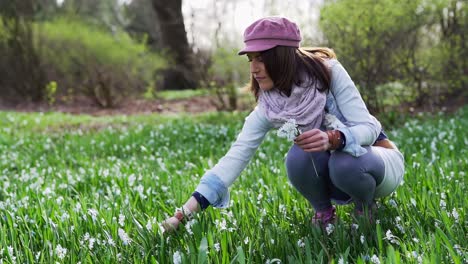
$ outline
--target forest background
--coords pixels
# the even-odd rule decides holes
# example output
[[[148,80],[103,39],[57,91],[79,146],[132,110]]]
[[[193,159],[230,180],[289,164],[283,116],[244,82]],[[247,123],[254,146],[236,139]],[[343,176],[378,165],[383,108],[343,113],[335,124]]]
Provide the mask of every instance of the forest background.
[[[22,1],[1,1],[0,8],[0,99],[2,108],[41,111],[67,109],[60,106],[80,106],[75,112],[90,108],[97,112],[106,109],[123,109],[131,105],[146,106],[146,111],[162,112],[178,105],[164,104],[160,100],[184,94],[193,100],[185,103],[185,110],[195,109],[192,105],[201,104],[201,109],[231,110],[244,110],[252,107],[252,100],[247,100],[240,89],[249,79],[247,59],[236,55],[242,44],[242,30],[255,19],[269,15],[284,15],[297,22],[302,30],[304,46],[327,46],[332,48],[357,85],[370,110],[375,114],[386,114],[390,122],[396,122],[401,112],[444,110],[465,104],[467,96],[466,86],[468,75],[466,39],[468,28],[467,4],[463,1],[446,0],[384,1],[363,0],[321,1],[222,1],[206,0],[189,1],[135,0],[131,1],[113,0],[26,0]],[[194,100],[201,97],[210,97],[206,100]],[[178,93],[167,92],[175,90],[186,92]]]

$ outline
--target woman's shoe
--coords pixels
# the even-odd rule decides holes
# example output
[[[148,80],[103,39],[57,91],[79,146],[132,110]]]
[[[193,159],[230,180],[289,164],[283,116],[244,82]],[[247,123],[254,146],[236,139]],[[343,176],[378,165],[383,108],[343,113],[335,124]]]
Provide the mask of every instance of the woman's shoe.
[[[336,210],[334,206],[332,206],[323,211],[315,212],[315,213],[311,221],[313,225],[324,227],[331,223],[335,223],[334,222],[336,219]]]

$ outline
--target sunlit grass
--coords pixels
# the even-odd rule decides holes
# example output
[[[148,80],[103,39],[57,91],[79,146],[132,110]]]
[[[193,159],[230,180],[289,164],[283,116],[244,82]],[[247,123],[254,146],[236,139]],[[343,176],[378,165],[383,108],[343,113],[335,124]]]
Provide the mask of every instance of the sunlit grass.
[[[466,109],[453,116],[438,115],[425,121],[411,121],[389,133],[405,155],[406,167],[405,182],[392,197],[380,200],[376,224],[371,226],[352,220],[350,207],[339,207],[338,212],[340,219],[331,233],[314,228],[308,223],[313,212],[304,199],[288,184],[284,166],[284,156],[291,144],[272,133],[268,135],[249,166],[231,188],[231,207],[224,210],[210,208],[173,235],[161,234],[158,225],[189,197],[206,169],[210,168],[228,149],[241,127],[245,114],[207,114],[196,117],[186,116],[161,117],[157,115],[104,117],[74,116],[55,113],[34,114],[0,112],[0,259],[5,263],[163,263],[181,262],[186,263],[294,263],[357,263],[467,263],[466,181],[468,113]]]

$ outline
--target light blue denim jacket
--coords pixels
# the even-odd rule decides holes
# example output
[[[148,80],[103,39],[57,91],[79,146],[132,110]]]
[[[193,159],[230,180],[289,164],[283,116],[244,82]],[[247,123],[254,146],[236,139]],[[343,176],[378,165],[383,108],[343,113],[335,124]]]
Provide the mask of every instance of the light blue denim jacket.
[[[327,94],[326,111],[334,115],[347,127],[338,129],[345,135],[346,141],[346,146],[341,150],[354,156],[361,156],[367,152],[362,146],[368,146],[373,144],[377,138],[381,130],[381,124],[368,111],[354,83],[346,71],[338,61],[334,59],[328,61],[331,72],[331,84],[329,93]],[[242,129],[237,138],[225,156],[211,169],[205,173],[196,189],[201,194],[215,207],[226,208],[229,204],[229,187],[241,173],[245,168],[264,138],[268,131],[274,128],[265,116],[263,109],[257,106],[246,118]]]

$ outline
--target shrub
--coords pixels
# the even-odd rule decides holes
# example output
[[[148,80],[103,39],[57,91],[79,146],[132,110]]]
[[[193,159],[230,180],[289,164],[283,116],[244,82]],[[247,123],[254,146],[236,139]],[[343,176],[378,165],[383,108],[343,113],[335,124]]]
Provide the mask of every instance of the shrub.
[[[138,43],[131,39],[129,35],[121,31],[109,32],[75,19],[58,18],[52,21],[35,25],[39,33],[42,50],[42,57],[49,79],[57,82],[57,86],[63,89],[56,92],[61,95],[71,92],[75,95],[83,94],[92,97],[100,105],[106,107],[112,107],[122,99],[132,95],[141,95],[148,89],[155,89],[149,86],[154,85],[155,72],[165,66],[165,60],[160,56],[147,50],[145,43]]]
[[[237,50],[225,48],[218,48],[212,57],[212,62],[211,66],[208,70],[208,75],[207,86],[215,92],[217,100],[214,103],[219,110],[234,110],[237,108],[238,100],[238,87],[249,81],[249,66],[246,58],[237,55]]]

